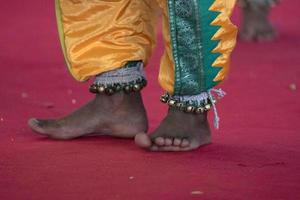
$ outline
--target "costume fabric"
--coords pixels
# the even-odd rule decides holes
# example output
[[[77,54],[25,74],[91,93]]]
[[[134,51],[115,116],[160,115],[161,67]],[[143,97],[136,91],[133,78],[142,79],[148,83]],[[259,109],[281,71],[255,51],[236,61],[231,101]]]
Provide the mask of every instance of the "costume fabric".
[[[163,22],[163,31],[165,46],[165,50],[161,60],[159,76],[159,81],[163,89],[171,94],[180,96],[189,95],[198,95],[207,91],[222,81],[227,75],[230,62],[230,55],[235,46],[237,31],[236,27],[231,23],[230,18],[236,0],[116,0],[56,0],[56,7],[57,19],[62,47],[69,70],[76,80],[83,81],[100,74],[121,68],[131,61],[142,61],[146,66],[155,46],[156,40],[156,23],[162,10]]]
[[[115,84],[123,84],[134,83],[139,80],[146,80],[146,76],[144,70],[144,66],[143,62],[139,61],[137,61],[131,62],[133,61],[129,62],[123,67],[122,68],[106,72],[104,72],[99,75],[97,75],[94,81],[94,84],[107,86]]]

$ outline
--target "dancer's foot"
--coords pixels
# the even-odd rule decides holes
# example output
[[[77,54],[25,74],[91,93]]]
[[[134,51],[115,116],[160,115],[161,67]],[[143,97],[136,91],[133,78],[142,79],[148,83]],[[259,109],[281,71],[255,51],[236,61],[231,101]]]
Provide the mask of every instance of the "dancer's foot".
[[[71,139],[96,133],[113,136],[127,138],[133,138],[138,132],[147,132],[148,124],[146,114],[140,93],[135,93],[127,94],[120,92],[111,96],[105,95],[96,95],[95,99],[90,102],[69,115],[63,118],[56,120],[46,120],[30,119],[28,122],[29,126],[36,132],[54,139],[60,139],[62,140]]]
[[[176,109],[170,108],[168,114],[157,129],[153,133],[149,135],[142,133],[136,135],[135,140],[136,144],[140,147],[148,149],[154,151],[187,151],[199,148],[201,146],[211,143],[211,135],[208,122],[206,113],[200,115],[185,113]]]
[[[240,36],[242,40],[250,41],[254,40],[255,41],[259,41],[261,42],[266,41],[270,41],[274,40],[277,36],[277,32],[276,31],[270,22],[268,17],[270,10],[270,6],[268,5],[262,4],[264,5],[256,6],[255,8],[250,6],[243,8],[244,18],[244,20]]]

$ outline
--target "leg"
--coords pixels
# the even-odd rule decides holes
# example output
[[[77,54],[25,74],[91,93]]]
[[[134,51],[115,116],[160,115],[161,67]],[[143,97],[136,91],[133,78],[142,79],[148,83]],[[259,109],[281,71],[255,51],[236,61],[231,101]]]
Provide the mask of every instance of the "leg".
[[[115,136],[132,138],[139,132],[147,130],[148,126],[146,114],[139,90],[145,85],[137,82],[144,77],[143,72],[143,63],[147,63],[148,59],[155,44],[155,19],[156,15],[153,11],[155,5],[150,4],[145,1],[138,0],[100,1],[84,1],[58,0],[56,2],[59,29],[66,62],[72,75],[79,81],[84,81],[92,77],[97,76],[94,83],[90,89],[93,92],[99,92],[92,101],[70,114],[62,118],[53,120],[47,120],[29,119],[29,126],[38,133],[57,139],[70,139],[90,134],[97,133]],[[117,85],[119,87],[110,87]],[[136,90],[133,92],[128,90]]]
[[[124,68],[107,72],[97,76],[93,85],[91,86],[90,91],[94,93],[98,93],[93,100],[84,106],[67,116],[57,120],[43,120],[31,119],[29,122],[30,127],[37,132],[48,136],[55,139],[70,139],[90,134],[97,133],[114,136],[132,138],[139,132],[146,131],[148,126],[146,114],[139,90],[146,85],[145,84],[143,70],[143,63],[138,61],[136,62],[129,62]]]
[[[240,2],[243,12],[243,23],[242,30],[240,35],[242,39],[248,41],[252,40],[263,41],[270,41],[274,39],[277,35],[276,31],[272,25],[269,20],[269,14],[272,6],[274,6],[277,2],[277,0],[240,0]]]
[[[168,104],[170,107],[167,115],[156,130],[149,135],[143,134],[138,134],[135,138],[136,144],[141,147],[156,151],[185,151],[192,150],[204,145],[211,143],[211,135],[207,118],[207,111],[214,105],[215,101],[211,95],[211,88],[223,80],[228,70],[229,60],[229,56],[235,45],[236,31],[236,27],[232,25],[229,19],[234,5],[234,1],[227,1],[227,5],[221,0],[197,1],[188,0],[169,0],[160,2],[164,10],[164,36],[166,45],[166,49],[162,59],[159,80],[163,89],[167,91],[167,95],[162,96],[161,101]]]

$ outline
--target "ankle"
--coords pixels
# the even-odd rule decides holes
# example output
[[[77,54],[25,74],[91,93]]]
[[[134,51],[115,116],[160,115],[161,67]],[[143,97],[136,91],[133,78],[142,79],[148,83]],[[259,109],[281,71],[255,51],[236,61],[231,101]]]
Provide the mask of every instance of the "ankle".
[[[192,124],[199,124],[206,123],[208,122],[207,117],[207,113],[206,111],[202,113],[198,114],[194,114],[183,112],[179,110],[176,108],[170,107],[168,111],[168,114],[175,117],[174,118],[175,120],[181,122],[179,121],[190,122]]]

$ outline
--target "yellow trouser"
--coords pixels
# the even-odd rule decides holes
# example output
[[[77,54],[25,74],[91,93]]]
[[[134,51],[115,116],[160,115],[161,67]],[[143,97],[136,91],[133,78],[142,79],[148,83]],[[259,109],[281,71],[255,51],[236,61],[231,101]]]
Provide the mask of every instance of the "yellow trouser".
[[[164,90],[170,93],[174,92],[175,73],[170,31],[168,5],[167,0],[71,0],[56,0],[56,9],[61,40],[67,64],[71,73],[77,81],[84,81],[95,75],[122,67],[129,61],[133,61],[142,60],[146,65],[156,42],[156,30],[155,30],[159,7],[163,10],[163,29],[165,45],[165,51],[162,57],[159,77],[159,81]],[[235,44],[235,38],[236,34],[235,27],[231,24],[229,19],[234,5],[235,0],[216,0],[211,9],[221,12],[220,16],[212,22],[222,27],[220,29],[211,40],[217,39],[220,40],[219,45],[213,50],[222,54],[214,63],[213,66],[222,67],[222,69],[215,78],[215,82],[223,80],[228,70],[229,60],[229,56]]]

